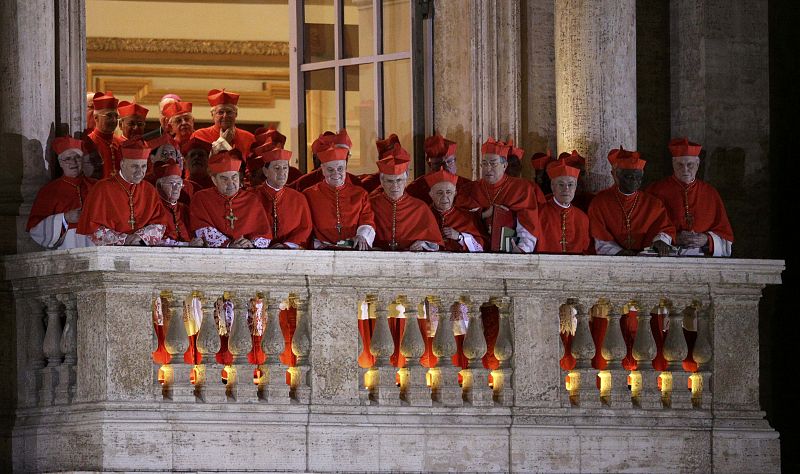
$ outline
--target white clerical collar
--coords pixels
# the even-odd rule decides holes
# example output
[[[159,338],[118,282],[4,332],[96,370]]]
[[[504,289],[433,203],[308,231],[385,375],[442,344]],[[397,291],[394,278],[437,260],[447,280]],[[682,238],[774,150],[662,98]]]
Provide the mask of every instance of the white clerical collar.
[[[276,192],[281,190],[284,187],[277,188],[270,185],[268,181],[265,181],[265,184],[272,189],[276,191]]]
[[[133,183],[124,176],[121,169],[119,171],[119,176],[127,183],[132,185],[136,183]]]
[[[558,206],[566,209],[567,208],[571,207],[571,204],[563,205],[565,204],[560,203],[554,196],[553,198],[553,202],[558,205]]]
[[[624,193],[618,186],[618,191],[621,195],[622,194],[627,197],[632,196],[638,192],[640,190],[633,191],[635,192],[628,194],[629,193]]]

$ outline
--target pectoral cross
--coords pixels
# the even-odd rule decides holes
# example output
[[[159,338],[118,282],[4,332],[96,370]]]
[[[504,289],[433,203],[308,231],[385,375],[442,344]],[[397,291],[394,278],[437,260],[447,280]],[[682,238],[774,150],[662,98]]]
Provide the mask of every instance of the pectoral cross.
[[[136,229],[135,228],[136,221],[133,214],[131,214],[131,216],[129,220],[128,221],[132,229]]]
[[[234,222],[238,219],[233,213],[232,209],[230,209],[229,212],[230,212],[229,215],[225,216],[225,220],[226,219],[229,221],[231,229],[234,229]]]
[[[342,230],[343,227],[341,223],[337,223],[336,226],[335,225],[338,234],[341,234]]]

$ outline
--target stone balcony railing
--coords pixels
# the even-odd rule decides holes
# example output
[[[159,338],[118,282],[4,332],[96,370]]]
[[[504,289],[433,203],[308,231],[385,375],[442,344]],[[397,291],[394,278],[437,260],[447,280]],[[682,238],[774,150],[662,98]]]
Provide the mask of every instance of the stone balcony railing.
[[[764,285],[779,284],[784,262],[757,260],[622,258],[575,256],[433,254],[185,249],[95,248],[4,257],[4,278],[10,281],[15,303],[17,406],[13,443],[15,469],[22,471],[104,470],[367,471],[779,471],[779,435],[769,427],[759,406],[758,304]],[[469,368],[461,370],[449,362],[457,350],[452,324],[437,324],[438,316],[461,311],[469,321],[462,345]],[[290,353],[278,322],[280,311],[296,312],[296,330],[290,344],[297,363],[288,369],[279,355]],[[482,308],[496,306],[497,341],[484,339]],[[698,329],[692,357],[697,366],[687,373],[682,364],[689,351],[682,326]],[[372,337],[366,349],[359,336],[359,317],[374,319]],[[497,364],[489,371],[480,361],[493,342]],[[398,317],[417,321],[393,339],[390,327],[398,327]],[[406,355],[408,367],[397,370],[389,361]],[[218,362],[221,344],[227,344],[230,360]],[[608,366],[596,370],[601,354]],[[604,339],[596,328],[607,325]]]

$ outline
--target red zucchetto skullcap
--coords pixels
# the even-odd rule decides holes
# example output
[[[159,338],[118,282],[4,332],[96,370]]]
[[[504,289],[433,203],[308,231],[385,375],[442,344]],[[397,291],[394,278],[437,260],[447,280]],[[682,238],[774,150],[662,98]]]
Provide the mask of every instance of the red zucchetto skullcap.
[[[458,180],[458,176],[449,172],[442,168],[436,172],[430,173],[425,175],[425,180],[430,189],[436,184],[442,182],[449,182],[456,185]]]
[[[619,160],[626,159],[639,158],[640,156],[639,152],[625,150],[621,145],[620,148],[610,150],[608,154],[607,158],[609,162],[612,166],[612,168],[617,168]]]
[[[538,152],[533,154],[531,158],[531,164],[534,169],[542,171],[546,169],[547,165],[554,160],[550,149],[548,149],[546,153]]]
[[[82,155],[84,151],[83,146],[83,141],[78,139],[73,138],[69,136],[64,136],[62,137],[56,137],[53,141],[51,145],[54,152],[59,156],[63,153],[68,150],[74,149],[79,151]]]
[[[505,143],[501,141],[496,141],[493,137],[489,137],[486,142],[483,143],[481,147],[481,154],[495,154],[505,158],[507,158],[509,152],[511,147]]]
[[[174,160],[171,159],[166,161],[156,163],[154,166],[154,175],[156,180],[164,177],[171,176],[182,176],[182,171],[180,167]]]
[[[680,139],[674,139],[670,141],[668,147],[671,153],[672,157],[691,156],[699,157],[702,146],[699,144],[691,142],[685,137]]]
[[[234,149],[235,150],[226,151],[213,155],[209,159],[208,166],[209,174],[214,175],[220,173],[232,171],[239,171],[242,163],[241,156],[238,150]]]
[[[162,112],[165,117],[170,118],[177,115],[184,114],[192,112],[192,102],[168,102],[164,107]]]
[[[580,173],[579,169],[568,165],[565,160],[561,160],[553,161],[547,165],[546,171],[548,175],[551,180],[557,177],[564,176],[569,176],[573,177],[577,179]]]
[[[349,152],[348,148],[338,147],[332,145],[316,153],[321,163],[327,163],[332,161],[343,160],[347,160]]]
[[[400,145],[399,139],[396,134],[392,133],[389,137],[381,140],[379,139],[375,141],[379,159],[381,159],[387,156],[391,155],[396,145]]]
[[[139,160],[147,160],[152,149],[144,142],[140,140],[130,140],[121,146],[122,159]]]
[[[119,102],[117,98],[113,96],[113,92],[109,91],[104,93],[102,92],[97,92],[93,97],[93,106],[95,110],[112,109],[117,108]]]
[[[380,173],[387,175],[399,175],[404,173],[408,170],[410,162],[407,154],[400,153],[381,159],[376,163]]]
[[[264,165],[275,161],[283,160],[288,161],[292,158],[292,152],[281,148],[274,148],[260,155]]]
[[[149,111],[148,109],[139,105],[135,103],[131,103],[127,101],[120,101],[118,104],[118,113],[121,118],[137,115],[145,119]]]
[[[338,133],[334,135],[332,142],[334,146],[348,149],[352,148],[352,143],[347,131],[343,127]]]
[[[213,107],[219,105],[226,104],[237,105],[240,95],[236,93],[217,89],[213,89],[208,92],[208,100],[209,104]]]
[[[325,150],[333,145],[333,140],[336,134],[330,131],[326,131],[317,138],[313,142],[311,147],[312,153],[317,154],[321,151]]]
[[[585,160],[576,150],[572,150],[572,152],[568,153],[564,152],[559,155],[559,160],[563,160],[569,166],[580,168],[585,168]]]

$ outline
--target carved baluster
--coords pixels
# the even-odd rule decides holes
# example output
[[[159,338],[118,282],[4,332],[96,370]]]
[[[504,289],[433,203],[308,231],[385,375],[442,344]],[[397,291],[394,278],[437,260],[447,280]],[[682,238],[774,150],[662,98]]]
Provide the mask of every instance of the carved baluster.
[[[228,396],[230,400],[240,401],[257,401],[257,390],[251,390],[249,383],[250,377],[250,367],[247,360],[247,354],[252,350],[252,340],[247,320],[249,311],[246,300],[240,297],[233,299],[235,310],[229,342],[229,348],[234,357],[234,361],[228,373]]]
[[[695,408],[709,409],[711,402],[711,395],[710,384],[711,372],[706,369],[712,358],[713,354],[710,329],[713,307],[708,307],[699,309],[697,315],[697,337],[694,348],[693,356],[697,366],[697,372],[691,376],[692,384],[692,403]]]
[[[651,331],[650,322],[651,316],[649,311],[643,310],[647,306],[639,305],[639,310],[637,314],[637,331],[633,345],[632,354],[637,363],[637,370],[631,373],[631,390],[634,404],[642,408],[657,408],[661,406],[660,394],[657,384],[657,374],[652,368],[651,362],[656,355],[657,351],[655,340]]]
[[[463,345],[464,353],[469,361],[467,370],[463,372],[463,389],[466,400],[474,406],[490,406],[494,404],[493,397],[493,390],[488,385],[488,370],[484,368],[482,358],[486,354],[487,346],[480,312],[469,298],[465,297],[463,302],[467,307],[469,322]],[[492,299],[491,304],[497,303]]]
[[[292,339],[292,350],[297,358],[295,367],[290,370],[292,377],[292,399],[296,402],[302,404],[310,404],[311,386],[309,380],[310,363],[309,356],[311,349],[311,319],[314,316],[309,312],[308,293],[303,298],[298,294],[292,294],[290,298],[291,304],[296,310],[296,329]]]
[[[367,295],[359,304],[357,324],[358,338],[358,354],[357,358],[359,367],[359,398],[362,404],[369,405],[372,397],[372,390],[374,386],[373,378],[376,377],[377,370],[374,366],[374,358],[370,352],[371,330],[370,326],[371,322],[370,307],[374,299],[373,295]]]
[[[214,308],[214,303],[213,299],[203,297],[201,293],[196,292],[197,296],[201,298],[202,304],[202,321],[197,338],[197,348],[202,356],[202,363],[193,368],[196,400],[204,402],[221,402],[226,400],[225,387],[216,379],[223,367],[216,363],[215,357],[220,348],[219,330],[213,314]]]
[[[42,370],[45,365],[45,356],[43,350],[43,345],[45,330],[45,326],[44,321],[46,313],[46,306],[43,298],[35,297],[30,297],[27,301],[30,316],[29,317],[27,348],[28,369],[26,373],[26,393],[25,400],[20,402],[20,406],[34,406],[37,404],[42,380]],[[24,311],[24,307],[19,309]]]
[[[41,385],[39,393],[39,404],[46,406],[54,404],[55,390],[58,384],[58,368],[62,362],[62,353],[60,347],[60,343],[63,330],[61,319],[61,304],[54,295],[50,295],[44,298],[44,304],[46,309],[47,319],[47,323],[43,343],[43,352],[46,359],[46,366],[41,371]]]
[[[288,299],[288,294],[277,294],[271,293],[268,300],[267,313],[267,323],[266,330],[263,340],[263,348],[267,355],[267,359],[263,377],[265,385],[262,391],[262,398],[272,404],[290,404],[290,399],[289,387],[285,382],[286,367],[281,363],[280,356],[284,349],[284,340],[281,332],[279,319],[282,306]]]
[[[463,406],[462,388],[458,385],[458,376],[460,368],[451,366],[451,358],[457,352],[452,323],[453,299],[446,298],[444,305],[438,299],[434,300],[439,307],[439,322],[433,343],[433,352],[439,359],[435,373],[433,386],[434,400],[446,406]]]
[[[400,405],[399,389],[396,385],[396,369],[390,364],[390,357],[394,351],[394,344],[388,323],[388,312],[384,297],[377,297],[374,303],[376,307],[376,321],[370,345],[370,351],[375,358],[374,366],[377,371],[377,377],[373,379],[373,400],[382,405]]]
[[[690,397],[686,396],[688,388],[688,376],[683,369],[683,360],[688,356],[688,350],[683,331],[683,307],[679,306],[677,308],[673,307],[670,311],[669,318],[669,329],[664,344],[664,356],[668,363],[667,371],[663,372],[661,377],[663,402],[665,406],[675,408],[690,408]]]
[[[165,340],[165,346],[171,357],[170,364],[164,366],[164,382],[162,386],[162,394],[164,399],[173,400],[183,398],[180,390],[187,388],[180,373],[183,366],[183,355],[189,346],[185,325],[183,321],[182,307],[178,298],[171,292],[162,292],[160,296],[169,302],[164,308],[164,318],[167,328]]]
[[[559,365],[562,370],[566,370],[567,374],[564,379],[565,383],[565,390],[560,392],[562,395],[562,406],[566,406],[577,405],[578,402],[580,373],[577,369],[575,356],[572,353],[571,347],[575,337],[575,332],[577,328],[577,299],[573,298],[568,298],[566,302],[559,307],[559,352],[562,356],[559,361]]]
[[[576,317],[577,321],[575,334],[572,344],[572,353],[576,360],[575,370],[570,373],[570,382],[577,396],[571,398],[571,402],[586,408],[596,408],[600,406],[600,401],[595,382],[597,375],[592,366],[592,361],[596,352],[589,325],[589,315],[584,306],[575,300],[572,303],[577,311]]]
[[[409,301],[404,302],[406,321],[405,330],[401,341],[400,352],[406,359],[407,368],[400,369],[404,374],[401,378],[402,385],[401,390],[401,395],[406,402],[413,406],[432,406],[431,393],[427,386],[426,379],[427,369],[420,364],[420,360],[425,348],[423,337],[419,327],[418,305],[421,299],[412,295]]]
[[[56,395],[56,404],[67,404],[71,402],[74,397],[75,392],[76,374],[75,366],[77,362],[77,302],[74,294],[61,294],[56,297],[64,307],[65,317],[65,322],[60,343],[60,349],[64,357],[64,361],[58,368],[58,375],[59,383]]]
[[[492,371],[493,383],[493,398],[496,403],[505,406],[513,406],[514,393],[512,381],[513,369],[511,365],[511,358],[513,354],[513,347],[511,326],[510,299],[506,297],[495,299],[499,312],[499,329],[497,338],[494,349],[494,353],[499,363],[498,369]]]
[[[627,349],[622,334],[620,323],[622,305],[611,305],[609,310],[607,331],[601,349],[602,356],[608,361],[607,370],[601,372],[601,396],[606,404],[622,408],[630,406],[631,402],[630,392],[627,386],[627,371],[622,368],[622,359],[627,355]]]

